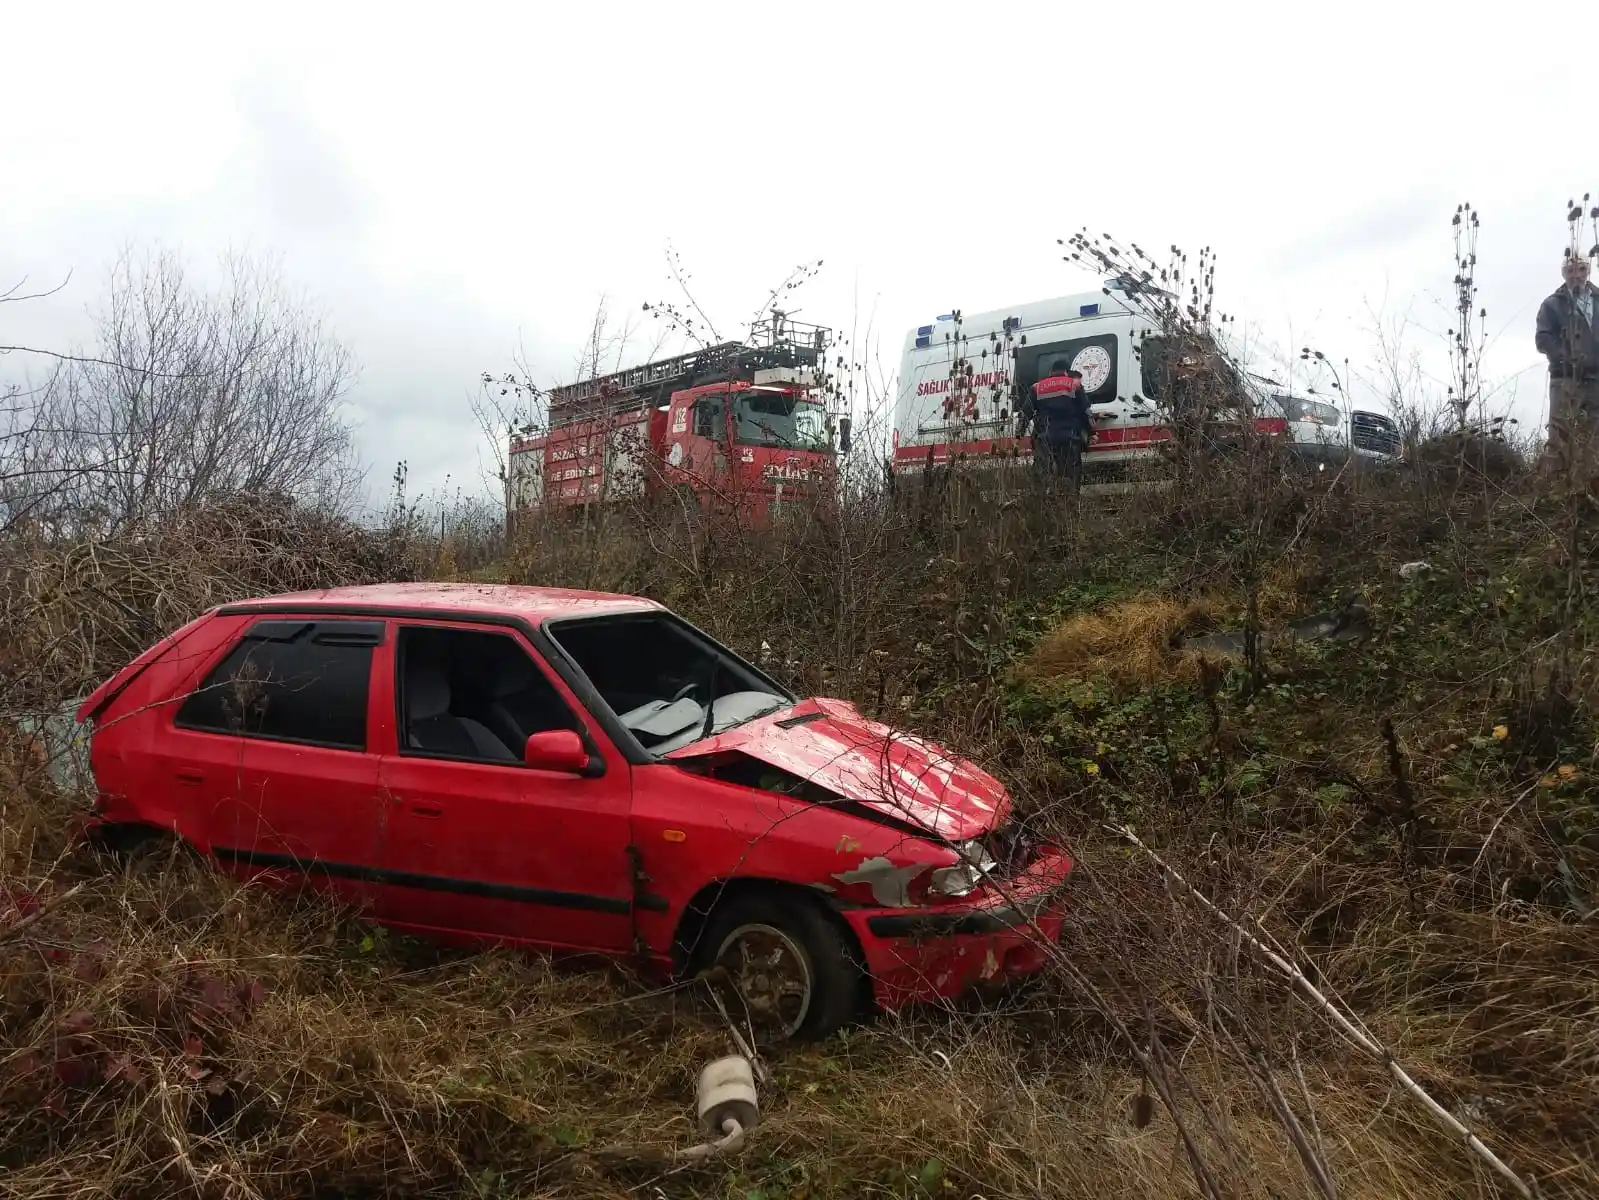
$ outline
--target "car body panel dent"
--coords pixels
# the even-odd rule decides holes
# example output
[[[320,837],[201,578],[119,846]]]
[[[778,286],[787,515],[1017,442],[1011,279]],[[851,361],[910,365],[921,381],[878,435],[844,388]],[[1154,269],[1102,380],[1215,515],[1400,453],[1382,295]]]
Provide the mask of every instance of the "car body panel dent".
[[[668,759],[685,759],[721,752],[741,752],[888,816],[917,826],[949,842],[965,841],[1002,823],[1012,809],[1005,787],[978,766],[955,758],[931,742],[864,717],[854,705],[842,700],[815,698],[674,751]]]
[[[875,902],[886,907],[905,907],[911,903],[910,888],[912,881],[930,868],[930,864],[914,862],[899,867],[886,857],[878,856],[863,860],[849,871],[834,873],[833,878],[844,884],[862,884],[868,887]]]

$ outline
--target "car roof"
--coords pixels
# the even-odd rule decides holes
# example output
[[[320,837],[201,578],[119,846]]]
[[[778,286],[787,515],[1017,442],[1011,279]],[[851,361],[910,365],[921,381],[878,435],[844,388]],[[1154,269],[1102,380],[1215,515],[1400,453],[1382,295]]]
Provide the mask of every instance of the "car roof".
[[[457,618],[474,614],[519,618],[537,623],[554,618],[593,616],[617,613],[661,610],[661,606],[645,598],[593,591],[500,584],[430,582],[426,583],[393,583],[312,590],[255,598],[224,606],[224,611],[279,610],[285,609],[376,612],[402,614],[437,613]]]

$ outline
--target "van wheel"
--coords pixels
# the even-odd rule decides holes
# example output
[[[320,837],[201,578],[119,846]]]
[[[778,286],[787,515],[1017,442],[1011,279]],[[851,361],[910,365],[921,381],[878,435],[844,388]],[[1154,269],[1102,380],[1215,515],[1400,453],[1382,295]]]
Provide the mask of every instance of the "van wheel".
[[[736,1022],[746,1014],[762,1041],[813,1040],[826,1037],[857,1015],[863,972],[845,932],[809,900],[794,901],[764,893],[738,897],[713,913],[699,940],[697,969],[725,973],[726,985],[738,1004],[728,1009]]]

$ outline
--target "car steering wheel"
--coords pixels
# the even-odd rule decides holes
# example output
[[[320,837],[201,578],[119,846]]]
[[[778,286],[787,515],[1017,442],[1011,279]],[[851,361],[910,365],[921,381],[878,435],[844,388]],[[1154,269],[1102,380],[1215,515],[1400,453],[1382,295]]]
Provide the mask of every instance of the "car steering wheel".
[[[670,703],[674,704],[693,693],[698,688],[698,681],[691,681],[682,686],[671,698]]]

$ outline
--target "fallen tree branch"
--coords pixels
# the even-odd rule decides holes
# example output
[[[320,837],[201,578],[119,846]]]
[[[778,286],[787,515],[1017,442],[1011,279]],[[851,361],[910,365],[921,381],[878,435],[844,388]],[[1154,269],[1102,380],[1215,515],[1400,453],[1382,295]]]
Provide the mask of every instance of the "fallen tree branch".
[[[1536,1192],[1460,1121],[1433,1098],[1396,1060],[1393,1053],[1364,1028],[1358,1019],[1347,1013],[1313,984],[1299,967],[1264,943],[1246,927],[1211,901],[1125,826],[1107,826],[1110,830],[1143,852],[1161,869],[1169,884],[1176,884],[1212,915],[1232,929],[1263,959],[1287,978],[1308,999],[1319,1008],[1362,1051],[1383,1064],[1393,1079],[1448,1130],[1463,1140],[1468,1149],[1494,1170],[1526,1200],[1533,1200]]]
[[[85,882],[79,882],[63,893],[47,901],[41,900],[37,909],[10,926],[0,930],[0,943],[5,943],[16,938],[53,908],[73,897],[85,886]]]

